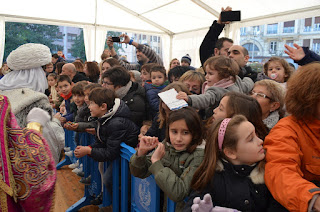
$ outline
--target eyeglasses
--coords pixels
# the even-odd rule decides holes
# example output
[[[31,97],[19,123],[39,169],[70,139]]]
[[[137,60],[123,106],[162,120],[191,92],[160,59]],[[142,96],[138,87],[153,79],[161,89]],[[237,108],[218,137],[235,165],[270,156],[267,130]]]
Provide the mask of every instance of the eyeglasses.
[[[111,85],[112,85],[114,84],[106,81],[102,81],[102,84]]]
[[[264,98],[268,98],[268,99],[272,100],[272,98],[262,93],[257,93],[253,91],[252,92],[251,90],[250,95],[253,95]]]

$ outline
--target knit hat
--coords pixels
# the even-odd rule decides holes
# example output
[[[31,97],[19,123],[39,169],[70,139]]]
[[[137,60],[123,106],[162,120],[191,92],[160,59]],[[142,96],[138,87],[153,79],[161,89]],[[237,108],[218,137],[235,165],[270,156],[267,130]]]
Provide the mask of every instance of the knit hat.
[[[190,66],[191,62],[191,56],[190,58],[189,54],[187,54],[181,58],[181,62],[183,62],[183,61],[188,63]]]
[[[35,68],[40,67],[47,64],[51,62],[52,56],[49,48],[46,46],[42,44],[31,43],[27,43],[27,44],[22,45],[10,53],[7,59],[7,63],[8,67],[12,70],[26,70]]]

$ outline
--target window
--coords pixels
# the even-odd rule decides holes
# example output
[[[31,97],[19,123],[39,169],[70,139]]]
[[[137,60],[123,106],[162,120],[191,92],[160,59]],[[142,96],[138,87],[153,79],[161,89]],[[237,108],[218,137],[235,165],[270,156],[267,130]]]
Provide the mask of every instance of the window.
[[[277,42],[275,41],[271,41],[270,44],[270,51],[269,49],[270,54],[275,54],[277,50]]]
[[[158,39],[158,43],[160,43],[161,40],[159,39],[161,39],[159,35]]]
[[[240,27],[240,34],[241,36],[245,36],[246,34],[246,27],[242,27],[241,29]]]
[[[304,39],[303,42],[303,47],[310,47],[310,39]]]
[[[293,47],[293,42],[295,41],[291,40],[286,40],[286,44],[291,47]]]
[[[314,30],[315,31],[320,31],[320,16],[316,17],[315,16]]]
[[[312,18],[307,18],[305,19],[304,32],[310,32],[311,30],[312,22]]]
[[[293,33],[294,31],[295,21],[287,21],[289,22],[284,22],[283,34],[284,33]]]
[[[75,41],[77,36],[76,34],[68,33],[67,36],[67,40],[68,42]]]
[[[277,23],[275,24],[268,24],[267,27],[267,34],[277,34],[278,32],[278,24]]]
[[[314,39],[313,41],[312,50],[318,54],[320,53],[320,39]]]
[[[146,40],[146,35],[143,35],[142,38],[142,40]]]
[[[258,26],[253,26],[252,29],[253,34],[256,35],[260,33],[260,27]]]
[[[258,46],[252,43],[246,43],[248,44],[244,44],[243,47],[246,48],[249,52],[252,51],[259,51],[259,48],[257,47]]]
[[[157,36],[153,36],[153,42],[157,42]]]

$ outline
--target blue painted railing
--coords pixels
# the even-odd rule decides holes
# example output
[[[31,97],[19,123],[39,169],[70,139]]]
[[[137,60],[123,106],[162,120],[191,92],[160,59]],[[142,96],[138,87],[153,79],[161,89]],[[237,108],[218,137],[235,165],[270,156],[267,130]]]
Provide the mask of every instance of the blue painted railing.
[[[103,201],[100,207],[105,207],[112,204],[112,208],[113,212],[125,212],[129,211],[140,212],[149,211],[160,212],[160,190],[155,181],[153,175],[152,175],[145,179],[136,178],[129,173],[129,162],[132,155],[136,152],[135,149],[121,142],[121,150],[120,157],[113,161],[112,162],[112,186],[113,191],[112,193],[112,198],[104,185]],[[85,177],[91,176],[91,185],[85,185],[85,190],[84,197],[67,209],[67,212],[77,211],[84,206],[92,204],[89,202],[101,193],[101,177],[98,168],[98,162],[87,156],[82,158]],[[87,146],[94,142],[94,136],[87,133],[81,133],[79,137],[83,146]],[[66,143],[73,151],[75,148],[74,135],[72,131],[66,130]],[[58,169],[65,165],[71,164],[75,160],[74,156],[70,158],[68,157],[57,165],[57,169]],[[175,203],[168,198],[167,201],[167,212],[175,212]],[[111,163],[106,161],[104,164],[105,170]],[[121,187],[119,186],[121,181]]]

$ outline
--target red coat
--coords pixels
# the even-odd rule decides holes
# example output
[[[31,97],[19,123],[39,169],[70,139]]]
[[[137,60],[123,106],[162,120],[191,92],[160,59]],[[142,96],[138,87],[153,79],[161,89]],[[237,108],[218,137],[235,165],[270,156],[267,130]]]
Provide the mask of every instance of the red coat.
[[[306,120],[302,121],[297,121],[293,116],[289,116],[280,120],[265,139],[264,146],[267,150],[266,159],[267,161],[265,169],[265,182],[270,191],[275,199],[290,211],[307,211],[309,202],[315,194],[320,194],[320,188],[310,181],[320,181],[320,120],[315,119],[311,121]]]

